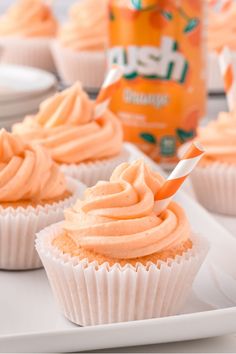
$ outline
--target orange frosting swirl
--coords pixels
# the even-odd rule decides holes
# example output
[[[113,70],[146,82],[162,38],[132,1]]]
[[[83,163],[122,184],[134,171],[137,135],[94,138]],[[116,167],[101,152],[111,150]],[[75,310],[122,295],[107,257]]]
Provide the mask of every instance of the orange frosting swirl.
[[[225,10],[218,13],[218,12],[211,10],[209,13],[208,39],[208,46],[210,50],[217,50],[226,45],[230,47],[231,49],[236,50],[236,20],[235,22],[236,16],[236,3],[232,1],[232,4]]]
[[[65,219],[64,228],[66,232],[72,239],[78,247],[114,259],[129,259],[141,257],[174,247],[189,239],[190,233],[189,224],[181,207],[174,203],[171,203],[167,210],[158,217],[154,211],[154,197],[165,180],[159,174],[152,172],[149,168],[141,159],[133,163],[124,163],[117,167],[113,173],[109,182],[99,182],[93,187],[86,190],[83,200],[78,200],[76,204],[70,209],[65,212]]]
[[[57,165],[53,162],[48,153],[44,148],[39,145],[33,145],[25,144],[20,138],[16,137],[2,129],[0,132],[0,202],[11,202],[27,200],[41,201],[53,199],[63,195],[66,191],[66,182],[64,176],[60,171]]]
[[[60,163],[64,163],[69,164],[112,157],[120,153],[122,146],[123,135],[121,125],[118,119],[112,113],[108,111],[98,120],[92,119],[94,107],[94,104],[82,89],[80,84],[76,83],[70,88],[49,98],[41,104],[39,112],[33,117],[26,117],[23,122],[13,126],[13,132],[20,135],[28,141],[34,141],[41,144],[49,149],[54,160]]]
[[[73,4],[70,10],[69,15],[69,19],[67,23],[60,28],[59,35],[59,39],[63,47],[67,47],[76,51],[85,50],[104,50],[105,48],[108,36],[108,16],[107,12],[108,0],[83,0],[79,2],[74,4]]]
[[[199,127],[197,140],[203,145],[206,151],[201,163],[203,164],[208,161],[209,162],[218,162],[232,164],[236,164],[236,112],[232,113],[227,113],[223,112],[219,114],[218,119],[214,121],[209,123],[206,127],[200,128]]]
[[[15,4],[10,7],[7,13],[0,18],[0,36],[9,36],[32,37],[55,37],[57,30],[57,22],[53,15],[49,6],[41,0],[18,0]]]

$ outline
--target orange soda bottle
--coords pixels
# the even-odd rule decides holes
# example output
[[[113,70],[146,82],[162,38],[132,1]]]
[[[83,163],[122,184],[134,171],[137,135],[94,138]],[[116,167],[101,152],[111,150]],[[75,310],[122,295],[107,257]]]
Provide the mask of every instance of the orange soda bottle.
[[[118,115],[123,124],[125,140],[136,144],[155,161],[170,165],[177,161],[176,152],[180,144],[184,143],[194,137],[199,120],[204,116],[206,99],[205,48],[205,0],[109,0],[109,39],[108,60],[109,66],[116,63],[124,67],[124,76],[118,89],[112,99],[110,108]]]

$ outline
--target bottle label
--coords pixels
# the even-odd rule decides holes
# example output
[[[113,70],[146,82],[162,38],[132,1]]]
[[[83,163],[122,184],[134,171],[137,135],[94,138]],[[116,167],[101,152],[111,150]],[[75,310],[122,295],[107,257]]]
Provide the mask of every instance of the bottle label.
[[[124,67],[124,75],[119,88],[112,98],[111,108],[119,117],[123,124],[125,140],[130,141],[136,144],[153,159],[159,162],[172,163],[177,160],[176,154],[179,146],[194,137],[199,120],[204,116],[206,96],[205,83],[205,14],[206,0],[145,0],[140,1],[132,0],[123,1],[117,0],[111,0],[109,8],[110,16],[110,40],[108,52],[108,59],[109,65],[116,63]]]

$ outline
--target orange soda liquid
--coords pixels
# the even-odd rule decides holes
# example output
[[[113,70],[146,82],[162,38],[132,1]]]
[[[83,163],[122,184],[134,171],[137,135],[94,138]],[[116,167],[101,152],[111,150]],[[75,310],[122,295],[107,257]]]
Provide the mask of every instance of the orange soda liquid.
[[[204,116],[206,99],[205,75],[205,0],[110,0],[109,7],[109,42],[108,59],[109,65],[118,64],[124,67],[124,76],[118,89],[112,99],[110,108],[118,115],[123,124],[125,140],[135,143],[147,154],[156,161],[168,165],[177,162],[176,152],[179,146],[194,137],[199,120]]]

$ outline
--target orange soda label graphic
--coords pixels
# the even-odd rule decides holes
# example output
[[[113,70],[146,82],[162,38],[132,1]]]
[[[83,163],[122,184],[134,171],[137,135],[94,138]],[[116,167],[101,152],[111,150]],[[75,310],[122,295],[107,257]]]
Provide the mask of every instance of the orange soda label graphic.
[[[206,96],[205,83],[205,47],[204,43],[205,31],[205,0],[110,0],[109,7],[109,25],[110,37],[108,55],[109,65],[117,64],[124,67],[124,75],[120,85],[113,97],[110,108],[118,115],[122,122],[124,130],[125,140],[135,143],[146,153],[156,161],[166,163],[177,162],[176,152],[179,145],[194,137],[198,121],[204,116]]]

